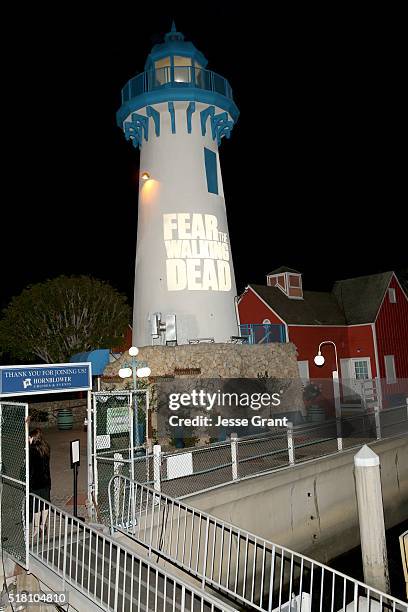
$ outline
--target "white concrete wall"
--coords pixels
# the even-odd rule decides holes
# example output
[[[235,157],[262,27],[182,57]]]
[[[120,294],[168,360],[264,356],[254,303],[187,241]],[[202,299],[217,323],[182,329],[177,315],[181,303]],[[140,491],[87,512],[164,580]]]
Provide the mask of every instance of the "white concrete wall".
[[[196,103],[196,109],[192,116],[192,133],[188,134],[186,112],[188,102],[174,102],[176,117],[176,134],[171,133],[171,119],[167,103],[153,106],[160,114],[160,137],[155,136],[153,119],[149,118],[149,140],[143,140],[140,165],[141,172],[147,171],[152,179],[146,182],[141,181],[139,196],[134,304],[133,343],[140,346],[151,345],[150,320],[151,313],[176,314],[178,343],[186,343],[189,338],[212,337],[217,342],[223,342],[238,333],[234,300],[236,288],[230,246],[221,175],[218,171],[219,196],[208,192],[204,158],[204,146],[218,154],[217,142],[212,137],[210,119],[208,119],[206,135],[202,136],[199,112],[209,105]],[[168,257],[165,244],[164,225],[167,219],[168,234],[176,240],[182,238],[182,225],[176,223],[180,218],[163,216],[183,213],[203,215],[196,221],[206,221],[206,214],[216,218],[218,231],[225,234],[225,252],[229,254],[229,261],[222,263],[210,259],[209,266],[227,266],[231,277],[230,286],[225,287],[218,277],[218,291],[213,283],[206,291],[202,286],[203,258],[193,264],[184,257],[181,265],[193,267],[189,275],[189,286],[177,290],[168,273]],[[224,112],[216,107],[216,113]],[[190,234],[188,225],[186,239]]]
[[[360,544],[353,457],[358,448],[334,456],[318,459],[270,474],[245,480],[203,493],[190,496],[184,500],[187,504],[199,508],[264,538],[321,561],[326,562]],[[382,487],[386,528],[393,527],[408,518],[408,438],[396,438],[391,440],[380,441],[370,445],[380,458]]]

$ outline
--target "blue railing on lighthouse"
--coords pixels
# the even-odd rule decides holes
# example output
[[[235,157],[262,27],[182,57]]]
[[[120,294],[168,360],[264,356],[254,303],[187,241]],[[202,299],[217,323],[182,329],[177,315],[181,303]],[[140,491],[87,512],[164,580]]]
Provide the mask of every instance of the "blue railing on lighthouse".
[[[286,342],[286,332],[284,324],[241,324],[240,327],[241,337],[248,337],[248,344],[263,344],[275,342]]]
[[[227,80],[223,77],[214,72],[195,66],[166,66],[158,69],[146,71],[130,79],[122,90],[122,103],[125,103],[134,98],[142,94],[164,87],[180,88],[187,87],[191,87],[206,90],[220,94],[233,101],[232,89]]]

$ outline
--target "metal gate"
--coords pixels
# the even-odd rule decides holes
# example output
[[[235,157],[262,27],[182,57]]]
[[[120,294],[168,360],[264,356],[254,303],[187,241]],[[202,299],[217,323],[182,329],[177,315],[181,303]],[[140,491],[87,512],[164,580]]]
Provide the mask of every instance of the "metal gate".
[[[109,515],[108,484],[113,475],[121,474],[133,479],[135,478],[135,461],[146,456],[146,438],[148,426],[148,393],[146,389],[133,391],[102,391],[92,393],[93,399],[90,425],[92,434],[92,446],[91,450],[92,462],[93,482],[87,484],[90,488],[89,494],[98,510],[100,520],[107,523]]]
[[[1,543],[3,550],[9,554],[14,560],[26,569],[28,568],[29,497],[28,492],[29,487],[28,436],[28,404],[0,401],[0,509],[1,513],[0,528]]]

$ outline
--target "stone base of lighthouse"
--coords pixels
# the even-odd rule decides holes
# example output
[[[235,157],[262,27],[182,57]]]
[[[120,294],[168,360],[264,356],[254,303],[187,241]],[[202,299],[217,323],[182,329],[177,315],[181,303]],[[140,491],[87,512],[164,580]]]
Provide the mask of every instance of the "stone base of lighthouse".
[[[272,343],[264,345],[239,345],[231,343],[215,343],[173,346],[145,346],[139,348],[138,359],[147,363],[151,370],[151,376],[153,380],[157,377],[173,377],[184,376],[198,378],[255,378],[259,375],[263,376],[267,372],[269,377],[287,379],[299,379],[299,374],[296,356],[296,347],[291,343]],[[120,368],[124,367],[129,358],[125,352],[121,358],[106,367],[104,374],[104,380],[107,384],[114,385],[123,384],[123,379],[118,379],[118,372]]]
[[[161,447],[171,449],[172,443],[168,426],[163,423],[168,420],[168,408],[161,403],[159,398],[164,394],[190,392],[195,390],[231,392],[239,382],[239,388],[246,392],[252,393],[258,391],[259,383],[258,377],[268,377],[270,383],[278,389],[284,388],[284,400],[280,408],[273,409],[276,416],[281,412],[289,415],[288,419],[295,422],[304,411],[301,381],[299,375],[296,357],[296,347],[290,343],[273,343],[265,345],[213,344],[170,346],[148,346],[139,348],[138,359],[147,362],[152,372],[149,382],[150,398],[150,425],[147,445],[151,446],[153,435]],[[106,367],[102,381],[102,389],[107,390],[118,390],[132,387],[118,376],[118,370],[126,365],[128,358],[126,352],[120,359]],[[202,446],[211,442],[211,431],[199,427],[194,445]],[[204,411],[196,408],[188,408],[188,415],[192,417]],[[224,410],[217,405],[214,409],[224,415]],[[248,415],[256,414],[249,408],[245,410]]]
[[[220,380],[220,389],[224,389],[230,379],[256,379],[265,377],[276,380],[279,388],[279,380],[285,389],[283,410],[302,414],[304,410],[301,381],[299,377],[296,355],[296,347],[291,343],[273,343],[266,345],[213,344],[170,346],[149,346],[140,348],[138,358],[148,364],[152,372],[149,380],[153,402],[153,413],[155,410],[153,389],[164,382],[171,392],[195,389],[207,388],[210,382],[212,392],[217,385],[217,380]],[[126,353],[118,360],[106,367],[102,381],[102,388],[108,390],[118,390],[129,386],[129,382],[124,382],[118,375],[119,369],[126,366],[128,358]],[[251,392],[251,383],[243,381],[243,389]]]

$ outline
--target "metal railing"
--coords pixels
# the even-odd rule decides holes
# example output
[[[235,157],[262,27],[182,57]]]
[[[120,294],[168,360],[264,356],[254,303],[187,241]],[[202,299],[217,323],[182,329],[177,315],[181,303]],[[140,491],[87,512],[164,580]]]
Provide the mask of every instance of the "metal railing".
[[[274,342],[286,342],[286,335],[285,326],[282,324],[240,324],[240,330],[241,336],[248,338],[248,344],[266,344]]]
[[[408,530],[401,534],[399,538],[402,564],[404,576],[406,587],[406,595],[408,601]]]
[[[107,485],[113,475],[123,475],[154,488],[172,497],[183,498],[240,480],[275,471],[318,458],[339,453],[397,435],[408,435],[408,405],[360,414],[336,420],[304,424],[273,429],[267,432],[239,438],[232,434],[229,440],[200,447],[194,447],[164,452],[158,444],[154,448],[154,453],[130,460],[116,454],[110,457],[106,454],[97,458],[98,474],[101,485],[98,499],[99,513],[102,521],[108,524],[109,516]]]
[[[33,524],[29,539],[29,553],[37,560],[60,577],[63,582],[70,585],[103,610],[110,612],[156,611],[191,612],[201,611],[210,612],[234,612],[235,608],[218,600],[210,595],[174,576],[115,540],[33,494],[30,494],[30,505],[32,516],[42,516],[46,522],[46,529],[38,529],[36,534]]]
[[[167,66],[157,69],[143,72],[129,80],[122,90],[122,104],[133,98],[145,93],[164,87],[175,87],[179,88],[188,87],[192,87],[217,93],[222,95],[229,99],[233,99],[232,90],[227,79],[212,71],[197,67],[189,66]]]
[[[88,458],[91,462],[91,469],[88,475],[88,502],[91,507],[96,503],[102,508],[108,507],[107,492],[108,483],[115,471],[120,469],[122,474],[128,468],[126,475],[132,478],[136,477],[133,471],[135,460],[141,453],[145,454],[145,438],[148,427],[149,403],[149,393],[145,388],[133,391],[126,390],[102,391],[92,393],[92,407],[88,414],[88,427],[87,446]]]
[[[264,539],[139,483],[121,476],[114,476],[109,486],[111,529],[125,534],[147,549],[149,555],[156,554],[200,580],[203,588],[208,585],[250,609],[265,612],[281,610],[332,612],[361,612],[369,610],[408,612],[408,607],[403,602],[312,559]]]

